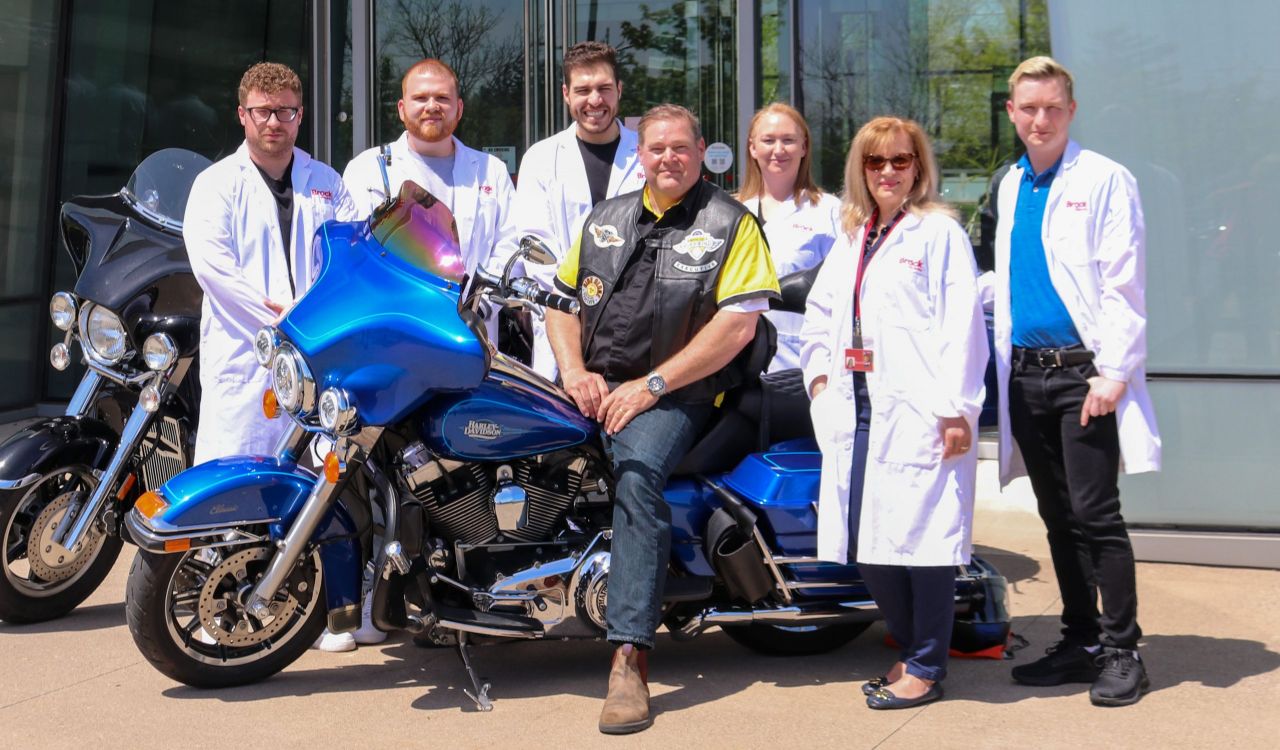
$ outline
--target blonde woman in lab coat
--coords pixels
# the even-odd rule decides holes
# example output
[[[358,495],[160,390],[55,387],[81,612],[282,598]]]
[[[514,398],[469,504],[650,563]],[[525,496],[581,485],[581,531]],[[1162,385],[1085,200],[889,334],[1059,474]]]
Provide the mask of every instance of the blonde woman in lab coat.
[[[811,174],[810,135],[807,123],[797,109],[782,103],[773,103],[759,110],[754,116],[749,127],[746,175],[741,189],[736,196],[757,218],[765,231],[776,273],[779,277],[814,267],[824,260],[840,235],[840,200],[817,187]],[[800,367],[800,335],[803,316],[793,312],[769,311],[765,314],[777,329],[777,351],[767,371],[772,372]]]
[[[818,557],[836,562],[855,560],[901,651],[899,661],[862,688],[870,709],[907,708],[941,698],[953,619],[955,567],[969,562],[976,467],[975,432],[984,392],[983,376],[988,354],[971,247],[965,232],[938,197],[936,164],[928,140],[916,122],[883,116],[870,121],[855,135],[846,165],[842,236],[823,266],[807,301],[801,358],[816,436],[823,453],[819,508]]]

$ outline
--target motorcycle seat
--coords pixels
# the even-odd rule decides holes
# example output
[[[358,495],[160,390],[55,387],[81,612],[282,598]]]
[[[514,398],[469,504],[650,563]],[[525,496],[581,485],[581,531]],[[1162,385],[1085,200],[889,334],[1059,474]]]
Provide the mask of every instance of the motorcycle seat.
[[[809,400],[804,389],[802,373],[798,368],[760,375],[757,381],[729,391],[698,439],[672,474],[676,476],[731,470],[746,454],[767,449],[770,445],[787,440],[814,436],[809,411]]]

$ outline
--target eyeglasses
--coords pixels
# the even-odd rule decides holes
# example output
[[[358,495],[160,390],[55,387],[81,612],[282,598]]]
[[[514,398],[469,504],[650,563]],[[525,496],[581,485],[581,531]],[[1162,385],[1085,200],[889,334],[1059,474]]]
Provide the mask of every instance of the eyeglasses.
[[[895,170],[900,171],[905,170],[911,166],[916,158],[916,155],[912,153],[900,153],[890,157],[886,157],[878,155],[864,155],[863,160],[864,168],[876,172],[882,171],[886,163],[890,164]]]
[[[246,110],[254,122],[260,124],[264,124],[268,122],[273,114],[277,118],[277,122],[286,123],[294,121],[300,113],[300,108],[294,107],[273,108],[267,107],[248,107]]]

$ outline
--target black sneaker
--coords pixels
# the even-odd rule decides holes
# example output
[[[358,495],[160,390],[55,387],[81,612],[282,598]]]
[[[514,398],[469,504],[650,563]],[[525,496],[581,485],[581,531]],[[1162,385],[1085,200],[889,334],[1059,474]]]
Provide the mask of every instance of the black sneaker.
[[[1103,653],[1096,657],[1101,670],[1090,691],[1090,700],[1094,705],[1105,706],[1121,706],[1134,704],[1149,690],[1150,684],[1144,665],[1139,659],[1136,651],[1126,649],[1104,648]]]
[[[1023,684],[1037,686],[1054,686],[1069,683],[1093,683],[1099,676],[1102,666],[1096,662],[1099,655],[1090,653],[1084,646],[1061,641],[1046,650],[1046,655],[1037,661],[1015,667],[1010,671],[1014,680]]]

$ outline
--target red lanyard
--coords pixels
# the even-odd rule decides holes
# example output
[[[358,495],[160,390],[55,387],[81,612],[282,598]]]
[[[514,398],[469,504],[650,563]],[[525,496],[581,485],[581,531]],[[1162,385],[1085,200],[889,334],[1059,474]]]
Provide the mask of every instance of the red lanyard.
[[[878,207],[873,213],[865,229],[863,249],[860,256],[854,291],[854,317],[855,331],[860,331],[860,294],[865,271],[873,254],[882,246],[890,233],[905,216],[905,209],[899,211],[892,221],[879,235],[872,239],[872,229],[875,225],[879,216]]]

